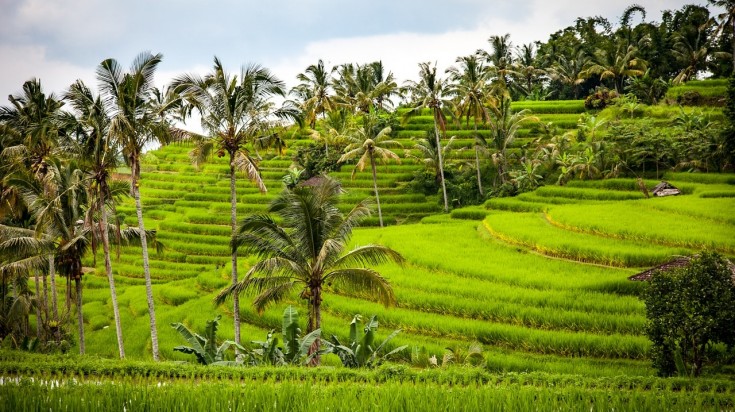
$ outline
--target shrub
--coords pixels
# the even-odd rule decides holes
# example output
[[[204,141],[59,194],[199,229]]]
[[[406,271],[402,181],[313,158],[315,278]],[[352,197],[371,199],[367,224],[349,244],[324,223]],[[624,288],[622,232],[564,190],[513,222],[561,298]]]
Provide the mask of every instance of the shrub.
[[[612,103],[614,99],[618,98],[619,96],[617,92],[608,89],[604,87],[597,87],[585,100],[584,105],[586,109],[591,110],[599,110],[603,109]]]
[[[697,376],[701,373],[708,349],[712,351],[713,343],[724,343],[731,346],[735,343],[735,331],[732,327],[735,322],[735,286],[732,273],[727,261],[716,253],[703,253],[700,257],[693,259],[687,266],[667,272],[658,272],[652,277],[650,286],[643,296],[646,306],[647,323],[646,334],[653,343],[651,353],[654,366],[660,375],[666,376],[676,373]]]

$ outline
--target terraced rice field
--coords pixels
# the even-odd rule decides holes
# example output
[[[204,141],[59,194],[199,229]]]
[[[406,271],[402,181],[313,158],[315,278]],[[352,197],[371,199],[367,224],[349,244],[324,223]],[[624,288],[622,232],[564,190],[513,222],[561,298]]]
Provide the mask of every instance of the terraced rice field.
[[[488,369],[499,371],[541,371],[603,376],[653,374],[645,355],[650,344],[642,334],[644,322],[643,305],[636,296],[643,286],[626,279],[641,269],[667,261],[671,256],[692,253],[706,246],[732,256],[735,250],[735,224],[729,212],[735,206],[733,176],[672,175],[672,182],[689,194],[675,198],[645,199],[631,179],[571,183],[569,187],[547,187],[510,199],[494,199],[469,214],[482,220],[452,219],[450,215],[437,215],[438,199],[407,193],[401,188],[415,164],[381,166],[379,174],[384,215],[393,223],[425,217],[421,223],[357,230],[352,241],[355,245],[378,242],[400,251],[408,261],[404,267],[388,266],[377,268],[393,283],[399,305],[388,310],[366,298],[335,290],[324,298],[324,333],[343,335],[353,314],[379,314],[382,334],[402,328],[393,345],[407,345],[440,357],[446,347],[481,342]],[[189,146],[175,145],[154,152],[157,163],[148,163],[141,183],[146,224],[158,230],[160,241],[167,247],[163,253],[151,255],[162,354],[166,359],[187,359],[171,350],[180,342],[168,323],[182,321],[196,329],[219,313],[229,314],[228,306],[213,307],[212,297],[229,282],[229,181],[218,158],[197,173],[185,162]],[[128,353],[135,358],[149,357],[148,325],[139,251],[129,248],[112,264],[118,283]],[[85,278],[84,312],[88,327],[88,351],[113,358],[115,351],[109,296],[100,259],[96,271]],[[262,212],[279,187],[287,162],[280,157],[261,162],[269,193],[261,194],[243,179],[238,184],[238,214]],[[243,341],[262,339],[268,330],[280,326],[282,307],[273,307],[261,316],[243,304]],[[371,194],[368,173],[349,180],[349,172],[337,172],[347,192],[343,204],[345,209]],[[118,209],[128,223],[134,223],[133,207],[127,203]],[[230,322],[222,322],[222,337],[233,335]],[[243,256],[240,270],[245,271],[254,260]],[[338,360],[328,357],[325,362],[337,364]],[[288,303],[301,304],[295,297]]]

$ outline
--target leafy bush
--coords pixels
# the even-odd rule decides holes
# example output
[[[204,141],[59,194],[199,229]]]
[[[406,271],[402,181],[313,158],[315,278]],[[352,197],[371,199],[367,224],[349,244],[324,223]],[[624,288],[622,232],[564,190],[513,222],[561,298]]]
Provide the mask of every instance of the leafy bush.
[[[389,335],[384,341],[374,348],[375,332],[378,327],[377,315],[373,315],[363,329],[361,336],[358,336],[358,330],[361,319],[359,314],[354,316],[350,324],[349,343],[342,344],[336,336],[332,335],[329,345],[329,351],[338,355],[344,366],[352,368],[363,367],[374,367],[380,364],[389,357],[406,349],[406,345],[398,347],[383,355],[379,356],[380,351],[384,348],[386,344],[398,334],[401,330],[396,330]]]
[[[586,109],[591,110],[599,110],[603,109],[612,103],[615,99],[619,97],[618,93],[613,90],[603,87],[597,87],[585,100],[584,105]]]
[[[735,302],[735,286],[729,262],[715,253],[704,253],[684,267],[667,272],[658,272],[652,277],[650,286],[643,298],[646,304],[646,313],[649,321],[646,328],[646,334],[653,343],[651,353],[654,366],[660,375],[666,376],[674,374],[698,376],[715,343],[724,343],[731,347],[735,342]]]

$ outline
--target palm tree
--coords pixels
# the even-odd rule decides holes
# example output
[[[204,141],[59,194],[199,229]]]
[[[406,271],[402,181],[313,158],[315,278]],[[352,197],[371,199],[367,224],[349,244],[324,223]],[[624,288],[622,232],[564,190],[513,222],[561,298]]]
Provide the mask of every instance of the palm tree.
[[[63,104],[53,93],[47,96],[43,91],[40,80],[34,79],[24,82],[22,95],[8,96],[12,106],[0,108],[0,124],[13,131],[17,138],[11,144],[4,148],[0,156],[10,169],[10,174],[19,168],[28,169],[42,185],[47,196],[53,196],[56,190],[51,183],[53,176],[49,176],[49,165],[54,159],[63,154],[64,149],[60,141],[60,136],[63,132],[59,128],[59,118]],[[51,286],[52,312],[54,321],[58,321],[57,290],[56,286],[55,263],[51,254],[48,258],[48,269]],[[47,310],[47,299],[43,299],[43,307]],[[44,277],[44,295],[47,290]]]
[[[120,359],[125,358],[124,344],[116,291],[111,262],[108,217],[108,207],[114,208],[114,203],[111,202],[113,193],[111,187],[110,176],[116,167],[119,151],[116,145],[109,138],[110,119],[106,113],[104,105],[99,96],[94,96],[90,89],[80,80],[71,85],[63,99],[69,101],[75,112],[69,120],[78,137],[79,145],[79,157],[85,164],[86,179],[92,183],[88,185],[90,206],[85,219],[85,224],[90,227],[95,227],[93,220],[95,214],[99,215],[98,229],[91,243],[94,255],[96,256],[96,238],[101,236],[106,272],[110,290]]]
[[[448,203],[444,173],[444,169],[443,154],[441,149],[440,132],[444,135],[446,131],[446,117],[443,110],[443,106],[445,103],[445,95],[447,87],[445,81],[437,77],[436,70],[436,66],[431,66],[429,62],[419,63],[419,82],[407,81],[404,87],[405,92],[409,94],[412,108],[406,115],[408,117],[419,114],[421,110],[425,108],[430,110],[432,114],[434,122],[434,133],[435,135],[438,159],[438,168],[441,180],[441,184],[444,206],[444,213],[448,212]]]
[[[629,77],[635,77],[642,76],[645,72],[647,68],[647,62],[638,57],[639,49],[635,46],[631,44],[627,45],[621,42],[617,46],[614,50],[598,50],[593,61],[589,63],[586,69],[579,74],[583,78],[587,78],[593,75],[599,75],[601,80],[610,79],[612,80],[616,92],[621,93],[623,89],[624,80]]]
[[[558,81],[563,84],[568,85],[573,87],[575,100],[579,98],[579,86],[585,79],[581,76],[585,69],[589,64],[590,59],[584,50],[580,48],[572,58],[568,58],[563,55],[559,56],[557,60],[549,69],[549,74],[552,80]]]
[[[299,296],[308,302],[309,317],[307,333],[321,328],[321,305],[325,289],[331,287],[375,299],[387,306],[395,304],[395,296],[389,282],[376,271],[364,266],[381,264],[391,260],[398,263],[403,263],[402,255],[387,247],[373,244],[357,247],[347,253],[343,253],[351,236],[352,231],[370,212],[367,201],[360,202],[346,215],[342,214],[337,207],[340,190],[340,183],[326,177],[316,186],[298,186],[292,190],[286,189],[270,204],[268,212],[280,217],[278,224],[270,215],[253,215],[246,218],[240,223],[237,236],[232,243],[233,250],[243,247],[246,252],[257,255],[261,260],[252,266],[243,280],[223,290],[216,298],[217,304],[250,289],[258,293],[253,302],[255,308],[260,314],[270,304],[279,302],[290,295],[292,291],[301,289]],[[318,339],[310,352],[318,351],[319,343]]]
[[[190,154],[196,166],[205,161],[214,150],[221,156],[228,155],[230,170],[231,232],[233,240],[237,232],[236,200],[236,175],[238,171],[244,172],[252,182],[257,185],[261,192],[266,192],[266,188],[261,177],[255,160],[250,154],[247,147],[271,128],[271,116],[283,118],[296,115],[293,111],[275,110],[269,99],[274,96],[286,96],[285,84],[265,68],[255,65],[242,67],[239,78],[226,72],[220,60],[215,57],[213,71],[203,77],[189,74],[175,79],[172,85],[182,96],[200,112],[202,117],[202,127],[210,135],[206,137],[200,136],[195,139],[195,147]],[[233,312],[236,343],[240,343],[239,299],[236,295],[233,299]],[[233,249],[231,254],[232,274],[232,285],[238,284],[237,259],[237,250]]]
[[[718,33],[722,34],[725,31],[729,29],[731,32],[731,40],[732,54],[733,70],[735,70],[735,0],[707,0],[708,3],[717,7],[724,8],[725,12],[718,15]]]
[[[450,94],[455,96],[458,101],[456,105],[458,118],[465,117],[467,125],[472,116],[475,136],[475,166],[477,174],[477,182],[480,195],[484,195],[482,185],[479,153],[482,147],[488,146],[485,140],[477,132],[478,121],[486,123],[489,119],[489,111],[483,106],[489,97],[487,81],[489,72],[477,56],[458,57],[456,61],[460,66],[447,69],[451,79],[454,83],[450,85]]]
[[[340,157],[339,162],[344,162],[352,159],[359,158],[359,159],[352,172],[352,179],[358,170],[363,171],[366,165],[370,164],[372,171],[373,182],[375,195],[379,218],[380,227],[383,227],[383,220],[379,197],[377,182],[376,161],[380,161],[384,163],[390,159],[393,159],[400,163],[400,157],[389,149],[394,148],[401,148],[401,144],[394,140],[390,140],[391,131],[391,127],[385,127],[378,131],[374,130],[377,117],[374,113],[365,118],[364,127],[347,136],[350,142],[345,149],[345,153]]]
[[[327,112],[330,112],[336,108],[336,104],[331,93],[331,72],[326,70],[323,62],[320,58],[316,64],[308,66],[304,73],[297,74],[297,79],[300,83],[291,90],[291,94],[295,96],[300,103],[301,108],[311,129],[316,128],[316,121],[319,116],[324,117]]]
[[[62,164],[57,160],[48,164],[49,176],[53,176],[53,184],[57,191],[56,196],[50,196],[37,181],[27,176],[18,176],[11,181],[19,190],[28,208],[34,215],[36,223],[35,234],[24,231],[16,231],[11,240],[0,244],[0,256],[15,255],[13,259],[7,259],[0,272],[11,271],[16,273],[36,271],[40,269],[40,264],[50,254],[54,256],[60,274],[67,278],[67,284],[74,280],[80,349],[82,355],[85,351],[84,322],[82,312],[82,278],[84,274],[82,263],[83,258],[90,248],[97,230],[104,232],[114,230],[120,234],[119,240],[127,244],[136,243],[154,234],[150,232],[141,237],[137,227],[121,230],[111,225],[98,229],[94,227],[100,223],[93,220],[85,208],[89,203],[85,171],[79,168],[74,160]]]
[[[491,119],[490,124],[492,140],[495,151],[493,155],[493,160],[498,170],[498,175],[503,185],[506,181],[506,177],[508,165],[507,150],[515,139],[518,130],[523,123],[531,121],[540,121],[537,117],[531,116],[529,110],[526,109],[513,113],[511,109],[511,101],[506,96],[498,106],[491,107]]]
[[[675,84],[681,84],[693,78],[701,71],[711,67],[710,57],[715,57],[719,58],[728,57],[726,52],[712,52],[709,44],[704,39],[708,30],[714,23],[714,19],[709,19],[702,25],[697,28],[697,35],[693,44],[689,41],[687,37],[680,34],[674,36],[676,41],[671,51],[673,55],[683,68],[672,81]]]
[[[487,63],[490,65],[490,70],[502,89],[509,89],[509,76],[519,75],[514,67],[512,54],[513,46],[510,40],[510,33],[501,36],[497,35],[490,36],[488,40],[491,46],[491,52],[481,49],[477,50],[476,54]]]
[[[143,217],[139,186],[140,174],[140,158],[146,145],[157,142],[164,143],[172,141],[176,136],[165,116],[171,109],[178,108],[179,102],[174,99],[161,105],[157,98],[160,94],[152,83],[156,69],[162,58],[161,54],[152,55],[148,52],[143,52],[136,57],[128,72],[124,72],[120,64],[114,59],[107,59],[101,62],[96,72],[100,90],[106,110],[110,117],[109,136],[119,144],[126,162],[131,169],[131,191],[135,201],[139,233],[146,233]],[[159,361],[159,351],[155,312],[151,281],[147,240],[144,235],[141,240],[144,273],[151,332],[152,354],[155,361]]]
[[[391,72],[386,75],[384,66],[380,60],[369,64],[342,64],[336,68],[337,74],[332,83],[336,94],[336,101],[343,107],[347,108],[353,114],[357,112],[367,115],[372,110],[383,110],[385,105],[390,103],[390,98],[397,93],[398,87]]]

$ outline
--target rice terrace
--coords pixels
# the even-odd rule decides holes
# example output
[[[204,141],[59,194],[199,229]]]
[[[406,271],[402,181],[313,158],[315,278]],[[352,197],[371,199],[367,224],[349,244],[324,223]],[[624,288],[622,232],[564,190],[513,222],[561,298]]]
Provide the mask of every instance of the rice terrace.
[[[382,62],[313,62],[294,79],[279,79],[266,67],[248,63],[231,72],[217,56],[203,73],[178,73],[164,87],[155,87],[162,55],[143,52],[130,64],[109,57],[95,67],[95,85],[72,79],[62,93],[51,93],[35,78],[24,83],[0,110],[0,411],[164,410],[609,411],[734,411],[735,402],[735,1],[713,0],[649,16],[641,5],[622,7],[622,16],[578,18],[543,42],[515,45],[510,35],[489,34],[484,48],[458,58],[445,72],[434,63],[417,63],[415,78],[400,82]]]

